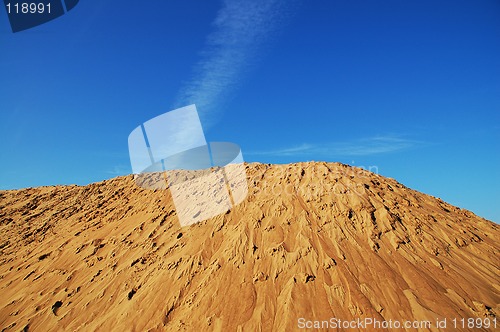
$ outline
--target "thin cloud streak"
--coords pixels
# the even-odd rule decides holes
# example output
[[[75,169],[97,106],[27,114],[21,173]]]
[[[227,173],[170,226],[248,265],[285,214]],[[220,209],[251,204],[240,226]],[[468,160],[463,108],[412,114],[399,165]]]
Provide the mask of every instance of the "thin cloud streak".
[[[176,107],[192,104],[196,104],[201,114],[213,111],[216,106],[222,101],[227,94],[237,86],[242,76],[255,60],[257,50],[262,43],[276,32],[283,23],[288,13],[289,3],[283,0],[256,0],[252,1],[238,0],[226,0],[213,23],[214,31],[208,36],[202,56],[202,60],[195,65],[193,77],[185,83],[177,98]]]
[[[300,145],[272,150],[247,152],[246,155],[259,156],[257,155],[282,157],[291,156],[313,156],[317,157],[334,156],[365,156],[382,154],[402,151],[422,144],[423,142],[403,138],[394,136],[378,136],[349,142],[343,142],[320,144],[309,144],[305,143]]]
[[[108,174],[112,176],[121,176],[131,174],[131,170],[130,166],[121,165],[118,165],[114,166],[110,169],[106,170],[105,173]]]

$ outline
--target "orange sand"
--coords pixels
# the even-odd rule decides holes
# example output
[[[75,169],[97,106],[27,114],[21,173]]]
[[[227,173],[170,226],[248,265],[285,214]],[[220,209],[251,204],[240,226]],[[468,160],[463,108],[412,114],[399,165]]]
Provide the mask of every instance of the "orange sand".
[[[299,317],[309,320],[350,319],[370,317],[382,320],[428,320],[477,317],[496,319],[500,311],[499,226],[440,200],[405,187],[392,179],[337,163],[300,163],[288,165],[246,164],[249,194],[242,203],[227,213],[187,227],[180,227],[168,190],[149,191],[136,186],[131,175],[84,186],[53,186],[0,192],[0,329],[7,331],[89,330],[146,331],[151,330],[288,331],[297,330]]]

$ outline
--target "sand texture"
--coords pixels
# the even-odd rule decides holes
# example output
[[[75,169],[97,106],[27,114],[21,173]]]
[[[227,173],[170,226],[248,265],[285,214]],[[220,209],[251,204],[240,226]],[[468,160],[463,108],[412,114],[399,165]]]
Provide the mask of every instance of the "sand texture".
[[[85,186],[52,186],[0,192],[0,331],[178,331],[297,331],[299,317],[309,320],[350,319],[368,317],[384,320],[428,320],[477,317],[497,319],[500,312],[500,226],[435,198],[408,188],[394,180],[342,164],[310,162],[285,165],[247,164],[248,196],[228,212],[190,226],[181,228],[169,190],[146,190],[136,185],[133,176],[121,177]],[[467,327],[452,331],[471,331]]]

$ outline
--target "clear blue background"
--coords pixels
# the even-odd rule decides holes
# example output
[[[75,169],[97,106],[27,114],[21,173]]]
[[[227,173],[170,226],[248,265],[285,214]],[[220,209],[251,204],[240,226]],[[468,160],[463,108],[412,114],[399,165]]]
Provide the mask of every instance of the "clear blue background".
[[[242,65],[223,89],[229,92],[205,109],[199,109],[208,141],[234,141],[241,146],[246,161],[281,163],[315,160],[338,161],[357,166],[376,166],[381,175],[392,177],[412,188],[437,197],[494,221],[500,221],[499,169],[500,53],[500,2],[496,0],[460,1],[354,1],[321,1],[285,2],[282,13],[273,13],[273,20],[281,20],[278,25],[269,24],[269,36],[242,48]],[[196,79],[201,64],[210,62],[210,49],[206,40],[218,29],[213,23],[225,4],[218,1],[173,1],[152,0],[143,2],[82,1],[69,13],[44,25],[16,34],[11,32],[5,10],[0,9],[0,189],[6,189],[61,184],[86,184],[131,172],[127,144],[127,136],[139,124],[178,106],[180,91]]]

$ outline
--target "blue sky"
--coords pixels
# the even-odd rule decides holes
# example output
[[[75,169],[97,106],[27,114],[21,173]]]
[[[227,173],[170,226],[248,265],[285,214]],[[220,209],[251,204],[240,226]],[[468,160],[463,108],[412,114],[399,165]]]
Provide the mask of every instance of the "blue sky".
[[[140,124],[160,114],[192,102],[197,104],[207,140],[236,142],[241,146],[246,161],[281,163],[315,160],[337,161],[357,166],[377,166],[379,174],[397,179],[407,186],[442,199],[496,222],[500,221],[499,143],[500,121],[500,3],[495,0],[465,1],[355,1],[174,1],[152,0],[140,5],[135,2],[83,1],[66,15],[36,28],[12,34],[5,11],[0,10],[0,189],[7,189],[59,184],[85,184],[130,173],[127,139],[131,131]]]

